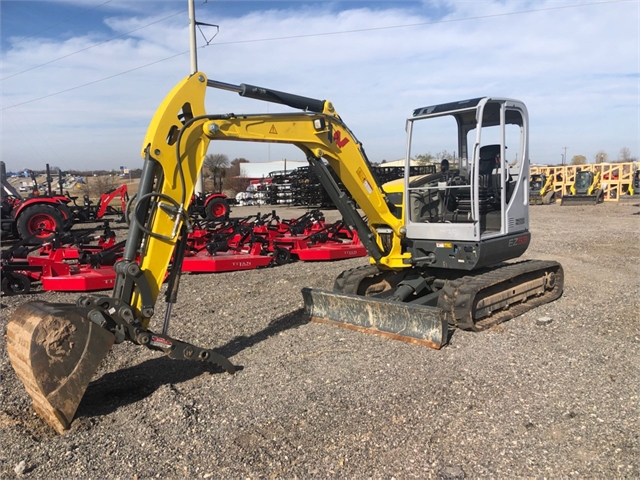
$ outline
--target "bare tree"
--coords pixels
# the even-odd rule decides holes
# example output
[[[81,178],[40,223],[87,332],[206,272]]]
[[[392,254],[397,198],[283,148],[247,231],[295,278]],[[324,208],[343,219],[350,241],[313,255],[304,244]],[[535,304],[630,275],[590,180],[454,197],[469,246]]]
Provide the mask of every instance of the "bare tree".
[[[84,177],[84,182],[81,186],[81,191],[83,195],[88,197],[93,201],[97,201],[103,193],[105,193],[117,187],[116,176],[112,175],[99,175],[101,176],[89,177]]]
[[[598,164],[603,163],[607,163],[609,162],[608,155],[605,151],[601,150],[599,150],[595,155],[595,163]]]
[[[101,176],[95,177],[91,180],[94,180],[92,189],[93,197],[98,198],[103,194],[116,187],[116,175],[103,175]]]
[[[620,151],[618,157],[618,162],[632,162],[637,161],[637,158],[632,156],[631,153],[630,149],[627,147],[623,147]]]
[[[436,158],[434,155],[429,152],[425,154],[420,154],[413,157],[412,160],[413,160],[419,165],[427,165],[435,162]]]
[[[221,176],[223,171],[229,168],[229,159],[227,155],[223,154],[209,154],[205,156],[204,162],[204,166],[210,171],[213,176]]]
[[[583,155],[576,155],[572,157],[571,161],[571,165],[583,165],[587,163],[586,161],[586,157]]]

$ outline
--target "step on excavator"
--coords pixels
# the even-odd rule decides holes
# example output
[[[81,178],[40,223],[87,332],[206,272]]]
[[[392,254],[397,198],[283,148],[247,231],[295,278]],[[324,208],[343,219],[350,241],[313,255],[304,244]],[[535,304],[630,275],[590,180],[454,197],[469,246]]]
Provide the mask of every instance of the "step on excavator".
[[[399,191],[386,192],[374,176],[363,147],[337,113],[332,103],[245,84],[235,85],[214,81],[198,72],[182,80],[163,101],[152,120],[142,147],[144,162],[138,195],[122,259],[115,264],[116,280],[112,295],[82,295],[74,305],[32,301],[21,306],[12,314],[7,329],[8,352],[13,367],[32,398],[35,410],[60,433],[68,429],[91,378],[114,343],[129,341],[163,353],[172,358],[215,363],[231,374],[236,367],[220,353],[170,337],[168,331],[172,307],[176,300],[186,242],[191,227],[187,210],[210,141],[255,141],[293,144],[301,149],[349,227],[355,229],[371,257],[368,265],[343,272],[336,280],[333,290],[302,289],[305,310],[311,319],[435,348],[445,345],[454,328],[479,331],[558,298],[563,292],[563,269],[558,262],[533,260],[506,263],[524,254],[530,242],[528,206],[528,113],[522,101],[488,97],[418,108],[406,122],[408,135],[404,182]],[[265,114],[206,114],[205,97],[207,86],[235,92],[241,96],[287,105],[297,112]],[[440,174],[417,181],[409,177],[409,159],[429,149],[442,152],[440,142],[459,155],[444,162]],[[161,286],[172,258],[166,294],[167,308],[161,332],[149,329]],[[332,169],[348,191],[341,190],[328,171]],[[508,163],[505,156],[507,145],[517,162]]]

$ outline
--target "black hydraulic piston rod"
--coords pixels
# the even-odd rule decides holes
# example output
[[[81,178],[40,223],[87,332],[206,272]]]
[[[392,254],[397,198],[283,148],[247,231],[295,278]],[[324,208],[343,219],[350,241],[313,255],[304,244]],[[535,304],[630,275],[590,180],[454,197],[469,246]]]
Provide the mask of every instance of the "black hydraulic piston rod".
[[[232,91],[237,93],[241,96],[289,106],[293,108],[319,113],[323,112],[325,101],[265,88],[246,84],[235,85],[213,80],[207,80],[207,86],[220,89]]]

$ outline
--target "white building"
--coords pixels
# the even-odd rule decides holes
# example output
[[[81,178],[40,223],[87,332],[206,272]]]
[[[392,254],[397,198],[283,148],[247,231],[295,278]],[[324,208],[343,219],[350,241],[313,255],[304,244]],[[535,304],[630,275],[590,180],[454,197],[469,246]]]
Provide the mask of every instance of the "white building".
[[[283,160],[268,162],[250,162],[241,164],[241,176],[243,177],[255,179],[266,178],[272,172],[279,172],[283,171],[290,172],[299,167],[305,167],[309,166],[308,161],[290,160],[285,159]]]

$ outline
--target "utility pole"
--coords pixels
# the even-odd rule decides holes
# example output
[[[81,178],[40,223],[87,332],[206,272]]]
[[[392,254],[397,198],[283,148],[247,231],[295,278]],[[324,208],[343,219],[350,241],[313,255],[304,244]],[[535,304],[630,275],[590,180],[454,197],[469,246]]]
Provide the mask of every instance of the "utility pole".
[[[562,147],[564,150],[563,159],[563,164],[562,162],[563,167],[565,165],[566,157],[566,152],[568,147],[564,146],[566,147]]]
[[[198,70],[197,63],[197,51],[196,34],[196,30],[195,7],[194,0],[188,0],[188,6],[190,25],[189,29],[190,35],[190,59],[191,75],[195,74]]]
[[[190,47],[190,74],[193,75],[198,71],[197,62],[197,52],[196,29],[195,7],[194,0],[188,0],[189,23]],[[204,193],[204,184],[201,170],[195,183],[194,190],[196,195]]]

